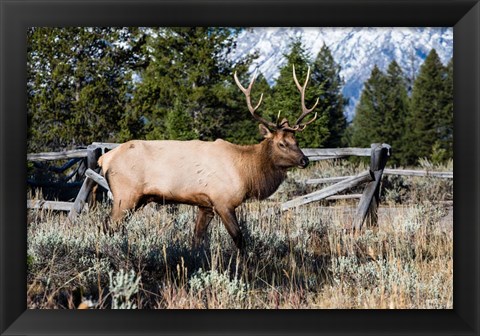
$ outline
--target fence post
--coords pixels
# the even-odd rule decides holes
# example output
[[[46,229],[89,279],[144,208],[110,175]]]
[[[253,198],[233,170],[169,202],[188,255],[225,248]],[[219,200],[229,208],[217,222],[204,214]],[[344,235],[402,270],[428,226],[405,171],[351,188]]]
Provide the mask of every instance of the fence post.
[[[86,177],[79,192],[69,213],[68,217],[71,221],[81,212],[92,189],[95,183],[91,178]],[[89,168],[95,171],[98,166],[97,162],[99,157],[102,155],[102,148],[96,145],[89,145],[87,148],[87,169]]]
[[[367,226],[372,225],[377,225],[378,215],[377,211],[380,199],[380,184],[382,176],[388,157],[391,153],[391,145],[375,143],[371,145],[371,151],[370,174],[373,180],[367,184],[361,197],[356,215],[353,222],[352,227],[355,230],[360,230],[368,214]]]

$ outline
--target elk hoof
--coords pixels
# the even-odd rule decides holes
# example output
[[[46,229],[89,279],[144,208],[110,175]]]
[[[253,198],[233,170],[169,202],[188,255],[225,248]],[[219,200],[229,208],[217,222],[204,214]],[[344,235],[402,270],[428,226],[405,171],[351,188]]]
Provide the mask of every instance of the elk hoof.
[[[237,248],[241,251],[244,249],[244,245],[243,238],[241,235],[238,235],[234,240],[234,242]]]

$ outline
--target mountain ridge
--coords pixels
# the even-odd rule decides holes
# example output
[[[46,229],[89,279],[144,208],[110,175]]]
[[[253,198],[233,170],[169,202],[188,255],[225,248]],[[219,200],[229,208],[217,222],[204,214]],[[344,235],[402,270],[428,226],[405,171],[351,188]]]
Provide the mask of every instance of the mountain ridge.
[[[375,64],[384,72],[391,60],[396,60],[402,68],[406,77],[417,73],[426,56],[434,47],[445,65],[453,55],[453,29],[449,27],[384,27],[380,28],[368,27],[339,27],[305,28],[299,27],[291,28],[281,27],[279,28],[249,28],[242,31],[239,35],[237,41],[237,47],[231,57],[233,61],[257,51],[259,55],[250,68],[252,72],[257,68],[272,86],[279,75],[279,70],[286,62],[284,55],[289,52],[289,45],[294,38],[300,37],[312,60],[316,57],[319,50],[325,44],[329,47],[335,60],[341,67],[341,75],[344,80],[343,94],[348,97],[350,102],[346,109],[345,114],[350,121],[353,117],[355,108],[360,96],[363,85],[370,75],[371,70]]]

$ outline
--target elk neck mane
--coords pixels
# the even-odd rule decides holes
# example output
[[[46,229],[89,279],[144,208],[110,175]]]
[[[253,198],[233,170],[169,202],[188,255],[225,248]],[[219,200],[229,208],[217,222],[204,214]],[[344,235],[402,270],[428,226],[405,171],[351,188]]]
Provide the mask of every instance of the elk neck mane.
[[[272,155],[272,141],[269,139],[264,139],[261,143],[254,145],[236,146],[240,155],[238,155],[235,161],[235,165],[241,174],[244,181],[245,191],[245,198],[256,198],[261,200],[266,198],[273,194],[286,177],[286,169],[275,165]]]

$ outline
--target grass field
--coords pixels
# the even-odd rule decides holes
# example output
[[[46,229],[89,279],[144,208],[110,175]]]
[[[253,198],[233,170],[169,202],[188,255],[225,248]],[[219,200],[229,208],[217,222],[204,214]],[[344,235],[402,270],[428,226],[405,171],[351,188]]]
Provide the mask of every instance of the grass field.
[[[281,202],[321,187],[307,185],[300,181],[308,178],[350,175],[366,169],[365,163],[354,164],[347,161],[313,163],[307,170],[293,170],[278,191],[266,201],[248,201],[236,210],[246,243],[245,253],[239,254],[221,222],[215,217],[208,230],[205,246],[196,250],[191,249],[196,208],[184,205],[174,206],[149,205],[133,214],[123,227],[110,236],[99,233],[99,226],[109,212],[109,204],[102,204],[89,211],[84,211],[74,224],[67,220],[66,213],[34,210],[28,212],[27,304],[29,308],[76,308],[83,300],[97,308],[314,308],[453,308],[453,181],[433,178],[389,176],[385,178],[378,227],[368,228],[355,235],[348,231],[358,201],[326,201],[314,203],[284,213],[278,210]],[[452,171],[453,163],[445,167],[433,167],[423,160],[423,168]]]

